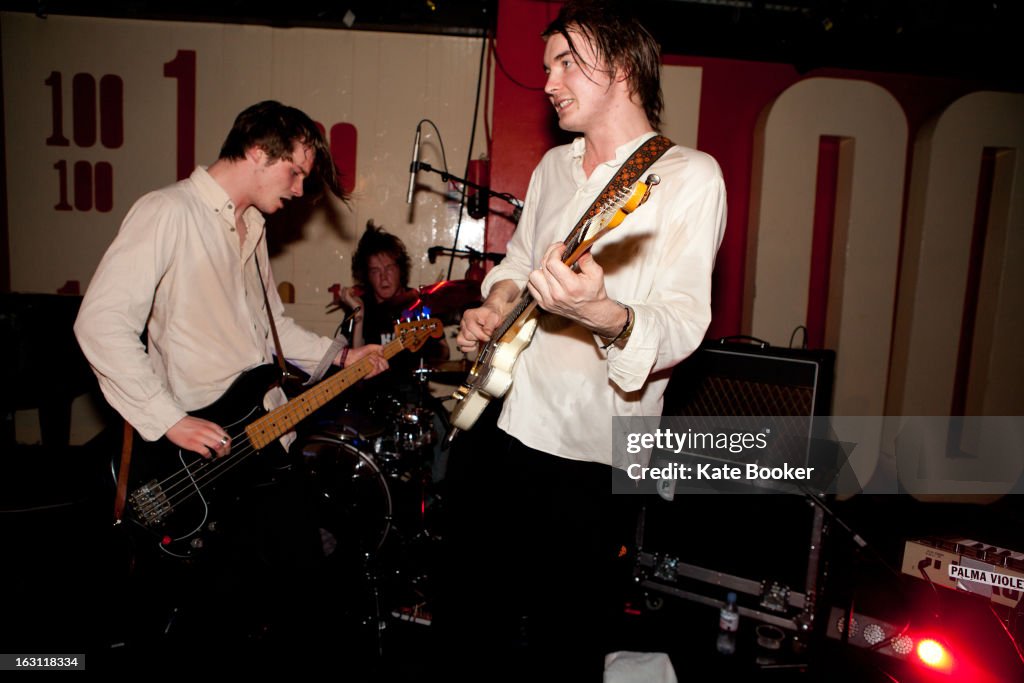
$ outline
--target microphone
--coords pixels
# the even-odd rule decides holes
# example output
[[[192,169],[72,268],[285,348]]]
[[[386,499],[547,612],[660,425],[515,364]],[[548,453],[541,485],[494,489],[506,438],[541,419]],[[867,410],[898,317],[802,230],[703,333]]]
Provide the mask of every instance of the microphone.
[[[479,159],[470,161],[467,170],[467,180],[480,188],[467,188],[467,211],[470,217],[478,220],[484,218],[489,211],[490,189],[490,162],[485,156]]]
[[[477,220],[484,218],[489,211],[488,204],[489,197],[487,193],[488,188],[485,187],[483,191],[479,191],[475,192],[468,197],[467,204],[467,211],[470,217]]]
[[[522,214],[523,207],[523,203],[518,200],[512,201],[513,208],[512,212],[511,217],[513,223],[518,224]]]
[[[410,167],[410,175],[407,194],[407,204],[412,204],[413,198],[416,175],[419,164],[418,160],[419,156],[421,133],[421,125],[417,124],[412,155],[412,159]]]
[[[342,321],[341,325],[347,325],[347,332],[350,337],[354,332],[355,317],[357,313],[361,310],[361,306],[356,306]]]

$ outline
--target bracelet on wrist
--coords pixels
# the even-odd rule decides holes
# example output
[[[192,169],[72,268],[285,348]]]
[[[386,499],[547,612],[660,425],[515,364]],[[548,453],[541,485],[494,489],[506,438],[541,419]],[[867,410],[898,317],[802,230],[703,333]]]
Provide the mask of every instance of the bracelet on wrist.
[[[618,301],[615,302],[626,310],[626,320],[620,332],[600,349],[607,350],[619,341],[628,339],[631,334],[635,320],[635,313],[631,307]]]
[[[340,354],[339,363],[339,367],[344,368],[350,349],[351,348],[347,346],[342,349]]]

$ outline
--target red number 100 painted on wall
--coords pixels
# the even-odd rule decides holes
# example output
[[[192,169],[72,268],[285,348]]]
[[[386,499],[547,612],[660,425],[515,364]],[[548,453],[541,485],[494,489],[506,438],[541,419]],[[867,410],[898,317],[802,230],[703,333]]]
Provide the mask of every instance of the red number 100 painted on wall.
[[[93,74],[77,73],[72,79],[72,138],[76,147],[87,148],[94,146],[98,140],[107,149],[120,149],[124,140],[124,81],[118,76],[106,74],[100,78],[97,97],[97,83]],[[59,211],[90,211],[109,212],[113,205],[113,168],[109,162],[101,161],[94,164],[83,160],[73,162],[70,180],[73,203],[68,202],[69,175],[68,161],[61,159],[54,166],[58,173],[58,203],[53,207]],[[196,52],[191,50],[180,50],[172,60],[164,64],[164,77],[177,79],[176,170],[178,180],[187,177],[195,167],[196,75]],[[341,176],[344,189],[349,192],[354,188],[357,135],[355,127],[346,123],[332,125],[329,138],[332,157]],[[52,114],[52,133],[45,141],[48,146],[68,147],[71,143],[64,134],[63,73],[54,70],[44,82],[51,90]]]
[[[100,79],[97,99],[97,84],[94,75],[78,72],[72,79],[72,138],[76,147],[89,148],[97,143],[97,132],[101,144],[108,149],[118,149],[123,143],[123,81],[119,76],[105,75]],[[77,161],[72,165],[71,178],[73,205],[68,200],[68,160],[61,159],[54,166],[58,173],[59,199],[54,208],[59,211],[88,211],[94,208],[101,212],[110,211],[113,205],[113,169],[109,162],[101,161],[94,164],[87,161]],[[63,119],[63,73],[54,70],[43,83],[51,88],[52,116],[52,133],[45,141],[48,146],[68,147],[71,143],[64,134]]]

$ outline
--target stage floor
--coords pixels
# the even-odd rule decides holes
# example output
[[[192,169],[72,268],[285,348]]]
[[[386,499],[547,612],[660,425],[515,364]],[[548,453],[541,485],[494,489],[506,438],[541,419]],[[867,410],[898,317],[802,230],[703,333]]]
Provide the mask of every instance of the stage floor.
[[[326,672],[339,681],[430,681],[442,652],[459,654],[457,645],[442,642],[430,620],[436,539],[419,540],[394,556],[399,565],[386,582],[353,584],[357,597],[313,627],[315,641],[280,646],[273,638],[252,640],[242,647],[212,644],[217,661],[201,665],[195,652],[176,649],[173,637],[153,652],[124,646],[123,624],[117,623],[113,608],[122,588],[111,569],[116,560],[106,555],[108,504],[103,491],[104,463],[78,448],[54,453],[37,447],[19,447],[4,456],[0,480],[0,527],[4,541],[4,604],[0,612],[0,651],[10,654],[85,654],[88,670],[194,670],[200,666],[223,670],[263,670],[280,667],[295,672]],[[620,632],[613,639],[617,650],[667,653],[680,681],[711,670],[724,680],[764,681],[868,681],[915,680],[903,662],[823,636],[825,624],[820,623],[801,652],[794,652],[790,632],[777,652],[759,647],[754,630],[759,621],[743,618],[731,655],[720,652],[717,607],[649,591],[633,583]],[[834,504],[834,512],[872,544],[867,552],[854,553],[851,543],[834,530],[826,540],[829,552],[821,599],[828,608],[856,600],[856,609],[870,610],[872,602],[888,603],[908,578],[898,579],[884,565],[898,568],[905,539],[933,535],[961,535],[1012,548],[1012,539],[1024,538],[1024,517],[1019,499],[1007,499],[988,506],[920,503],[907,496],[863,496]],[[504,602],[498,585],[491,596],[481,596],[481,619]],[[708,585],[707,596],[723,600],[726,588]]]

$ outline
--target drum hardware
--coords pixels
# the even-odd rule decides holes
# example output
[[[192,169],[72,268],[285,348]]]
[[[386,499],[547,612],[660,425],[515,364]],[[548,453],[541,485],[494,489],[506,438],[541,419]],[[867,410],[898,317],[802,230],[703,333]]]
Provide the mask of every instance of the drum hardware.
[[[419,407],[405,405],[392,413],[395,424],[373,439],[347,433],[342,429],[307,436],[301,444],[302,461],[318,499],[318,523],[338,546],[332,554],[332,566],[344,576],[359,576],[353,587],[359,607],[352,615],[372,651],[382,657],[384,632],[393,619],[401,619],[409,605],[416,605],[418,622],[427,614],[429,580],[436,536],[431,531],[429,509],[440,499],[431,492],[430,462],[423,458],[418,460],[409,456],[425,451],[417,443],[433,430],[431,412]],[[405,442],[392,434],[406,429]],[[403,453],[396,445],[412,449]]]
[[[480,282],[476,280],[462,279],[464,280],[443,280],[397,293],[386,302],[386,306],[399,321],[414,319],[421,316],[439,318],[446,325],[457,323],[464,311],[481,303]],[[340,284],[336,283],[329,288],[335,298],[326,306],[328,314],[345,308],[340,299]],[[355,311],[347,311],[347,315],[339,326],[339,330],[354,315]],[[360,287],[354,293],[358,296],[366,296]]]
[[[496,265],[501,263],[506,254],[493,252],[480,252],[471,248],[463,249],[454,249],[442,246],[433,246],[428,249],[428,259],[431,264],[435,264],[437,256],[442,255],[449,255],[476,260],[486,259],[491,261]]]
[[[292,449],[299,454],[317,501],[318,525],[330,534],[337,546],[325,565],[347,593],[344,617],[358,637],[365,655],[380,662],[387,648],[386,637],[403,622],[430,624],[434,574],[439,534],[438,519],[443,503],[434,482],[440,430],[444,428],[444,411],[431,409],[435,399],[426,392],[429,369],[422,366],[415,385],[366,393],[343,406],[334,419],[318,422],[316,433],[303,435]]]

